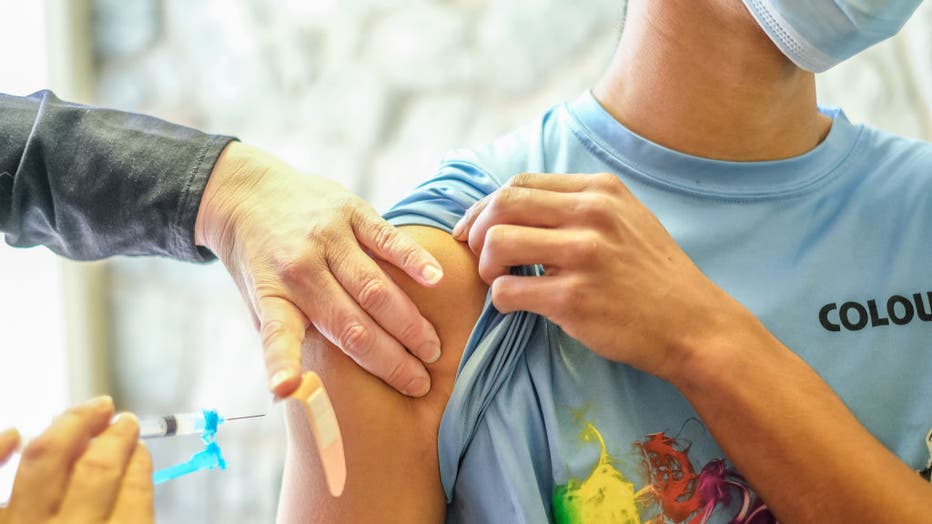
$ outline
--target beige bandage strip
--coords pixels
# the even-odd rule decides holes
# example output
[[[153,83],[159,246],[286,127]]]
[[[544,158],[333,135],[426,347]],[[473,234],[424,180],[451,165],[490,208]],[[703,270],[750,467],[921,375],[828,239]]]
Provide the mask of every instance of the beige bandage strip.
[[[312,371],[308,371],[303,375],[301,384],[298,388],[288,399],[299,402],[305,414],[312,431],[323,467],[329,491],[333,497],[337,497],[341,495],[344,489],[346,480],[346,467],[343,442],[340,430],[334,410],[323,384],[318,375]]]

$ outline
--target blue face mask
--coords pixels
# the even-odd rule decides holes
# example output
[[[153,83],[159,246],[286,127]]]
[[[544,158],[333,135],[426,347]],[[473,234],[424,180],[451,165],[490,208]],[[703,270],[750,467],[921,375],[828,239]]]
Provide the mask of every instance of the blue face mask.
[[[785,55],[801,68],[814,72],[823,72],[866,48],[896,34],[923,0],[743,0],[750,12],[771,39]]]

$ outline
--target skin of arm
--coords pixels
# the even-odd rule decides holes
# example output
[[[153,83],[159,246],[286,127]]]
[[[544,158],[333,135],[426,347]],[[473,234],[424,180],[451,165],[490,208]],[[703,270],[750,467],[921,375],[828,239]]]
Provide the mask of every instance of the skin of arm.
[[[435,289],[420,286],[399,270],[383,265],[401,289],[407,292],[423,314],[435,327],[445,349],[439,361],[427,365],[433,387],[424,398],[413,398],[404,396],[364,370],[317,332],[309,331],[303,347],[302,366],[320,374],[328,390],[343,433],[347,465],[347,481],[344,493],[337,499],[329,495],[311,434],[303,414],[296,410],[287,410],[288,445],[278,517],[278,522],[441,522],[444,516],[445,500],[440,479],[437,449],[437,432],[466,341],[482,309],[487,289],[477,274],[475,258],[466,246],[457,242],[447,232],[427,227],[404,227],[401,231],[427,249],[445,268],[445,278]]]

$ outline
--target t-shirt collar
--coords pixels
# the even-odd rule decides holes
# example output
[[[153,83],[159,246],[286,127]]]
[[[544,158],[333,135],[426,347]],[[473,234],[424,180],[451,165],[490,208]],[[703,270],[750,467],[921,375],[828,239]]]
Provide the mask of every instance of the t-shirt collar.
[[[838,170],[853,151],[863,128],[852,124],[839,108],[819,108],[822,113],[832,118],[833,124],[826,138],[813,149],[799,156],[781,160],[754,162],[736,162],[708,159],[679,152],[650,141],[634,133],[612,117],[588,90],[575,100],[564,105],[563,115],[578,137],[606,162],[616,165],[621,172],[632,172],[671,188],[714,196],[754,198],[788,194],[805,191]]]

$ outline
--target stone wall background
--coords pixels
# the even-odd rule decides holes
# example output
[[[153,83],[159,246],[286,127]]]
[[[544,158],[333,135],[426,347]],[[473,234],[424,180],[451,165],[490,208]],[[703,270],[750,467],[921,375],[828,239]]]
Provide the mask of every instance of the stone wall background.
[[[528,120],[552,104],[575,95],[592,84],[611,55],[621,24],[624,0],[279,0],[133,0],[94,0],[93,9],[97,104],[150,113],[211,132],[232,134],[274,152],[299,169],[325,174],[365,197],[383,210],[432,173],[440,157],[448,148],[481,144]],[[259,343],[237,291],[220,265],[196,266],[158,260],[127,259],[111,262],[110,303],[114,376],[119,407],[147,414],[214,407],[229,415],[271,412],[264,420],[223,425],[219,434],[230,469],[223,473],[199,473],[157,488],[158,522],[270,522],[274,518],[283,454],[282,418],[266,394]],[[822,103],[844,106],[850,118],[906,135],[932,140],[932,2],[926,2],[900,35],[818,78]],[[195,437],[150,444],[158,468],[184,460],[201,447]]]

